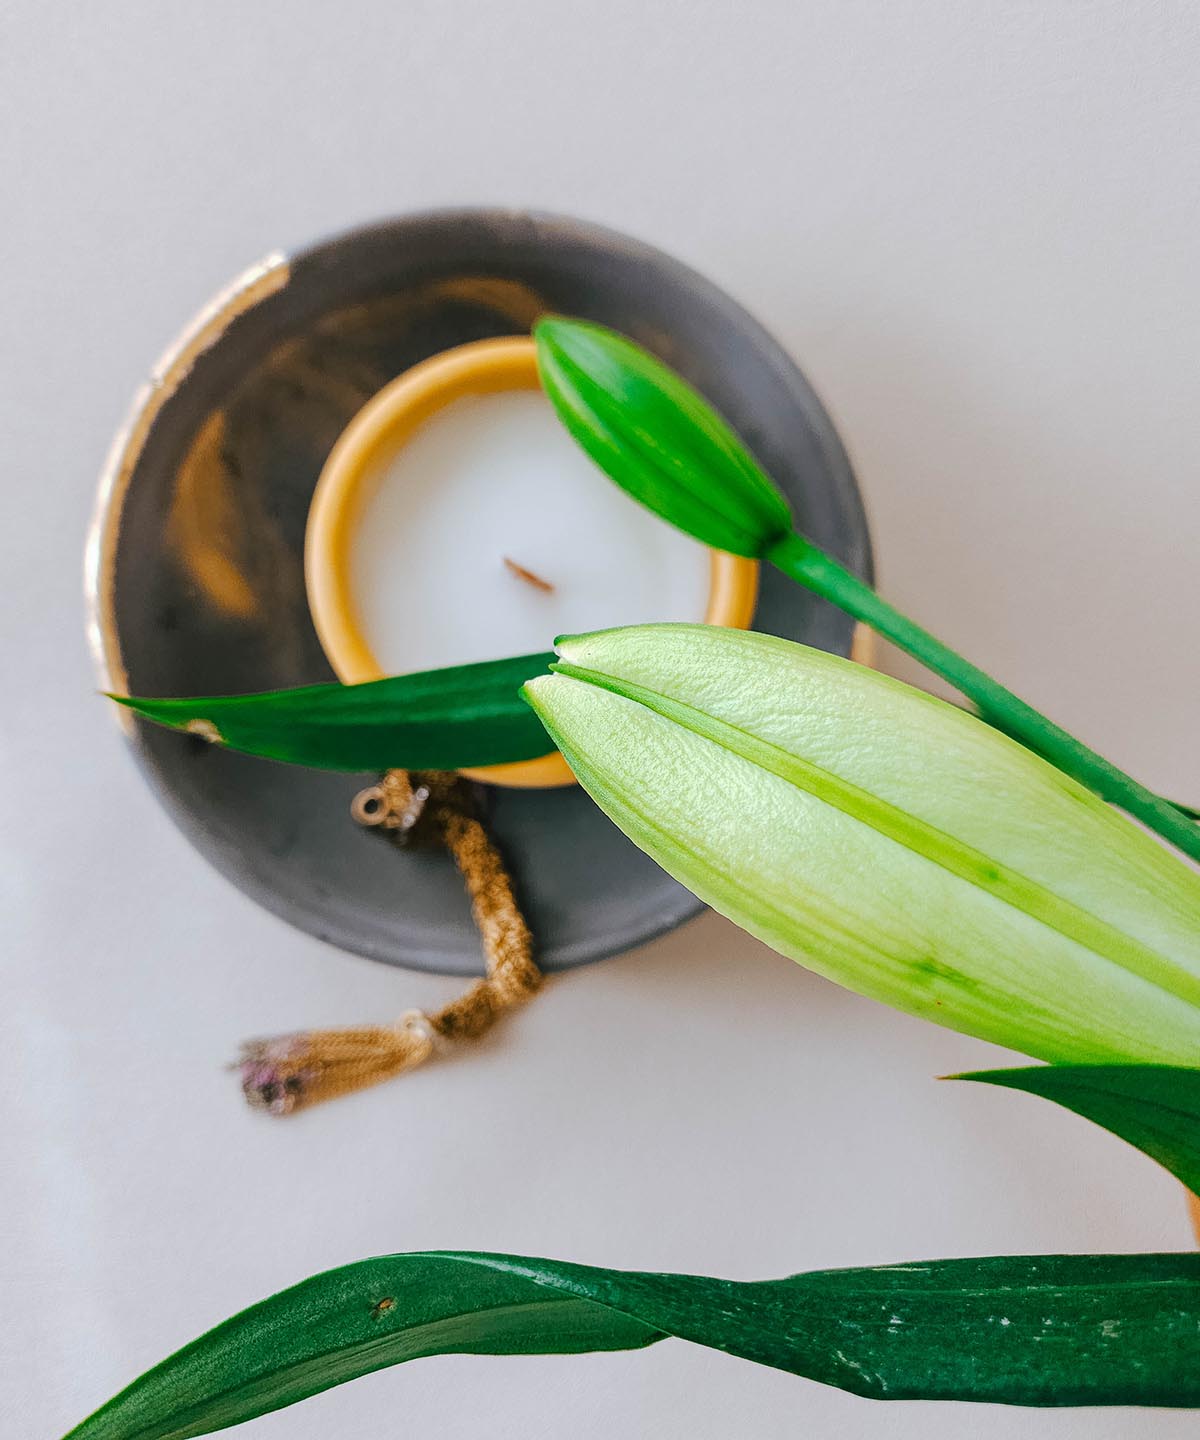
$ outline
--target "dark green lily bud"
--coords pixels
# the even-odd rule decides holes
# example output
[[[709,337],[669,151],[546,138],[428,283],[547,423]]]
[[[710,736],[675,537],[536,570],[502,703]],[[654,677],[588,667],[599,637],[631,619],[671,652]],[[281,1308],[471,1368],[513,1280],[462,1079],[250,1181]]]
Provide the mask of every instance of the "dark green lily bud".
[[[604,326],[548,315],[534,326],[541,382],[565,427],[596,464],[632,497],[680,529],[713,548],[752,558],[762,558],[772,544],[792,532],[793,519],[787,502],[725,420],[691,386],[644,349]]]

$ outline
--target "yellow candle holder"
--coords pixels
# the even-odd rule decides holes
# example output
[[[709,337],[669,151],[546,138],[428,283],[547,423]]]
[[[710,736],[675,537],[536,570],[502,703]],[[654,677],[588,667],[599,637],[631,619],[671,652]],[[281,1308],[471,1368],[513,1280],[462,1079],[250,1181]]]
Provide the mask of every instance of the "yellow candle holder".
[[[308,516],[305,545],[305,575],[309,607],[323,650],[340,681],[349,684],[379,680],[385,673],[366,639],[350,578],[350,546],[381,474],[371,463],[381,450],[394,451],[440,410],[462,397],[540,388],[534,340],[526,335],[473,342],[445,351],[415,366],[385,387],[361,409],[340,436],[322,470]],[[711,554],[710,583],[705,623],[743,629],[752,622],[757,599],[759,571],[758,562],[713,550]],[[556,750],[538,759],[461,771],[465,777],[491,784],[521,788],[550,788],[574,784],[574,775]]]

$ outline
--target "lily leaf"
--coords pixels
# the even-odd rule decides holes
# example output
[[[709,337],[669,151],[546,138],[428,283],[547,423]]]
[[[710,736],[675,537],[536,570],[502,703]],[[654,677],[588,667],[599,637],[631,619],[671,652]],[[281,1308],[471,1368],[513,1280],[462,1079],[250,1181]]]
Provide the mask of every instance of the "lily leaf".
[[[849,661],[771,637],[699,626],[657,625],[564,639],[555,673],[530,681],[524,691],[584,787],[627,835],[700,898],[784,954],[856,991],[917,1015],[1053,1062],[1189,1064],[1200,1054],[1200,875],[1055,768],[965,711]]]
[[[532,1258],[468,1252],[399,1254],[367,1260],[318,1275],[227,1320],[151,1370],[72,1431],[67,1440],[185,1440],[254,1418],[383,1367],[437,1354],[557,1354],[637,1348],[674,1336],[870,1398],[968,1400],[1030,1405],[1200,1405],[1200,1254],[993,1257],[807,1273],[776,1281],[745,1283],[699,1276],[617,1271]]]
[[[639,346],[604,326],[548,315],[534,326],[540,381],[565,427],[592,459],[638,501],[705,544],[727,552],[757,558],[776,540],[791,533],[793,522],[788,503],[730,427],[689,384]]]
[[[116,696],[110,697],[150,721],[193,733],[251,755],[330,770],[455,769],[534,759],[549,749],[545,732],[518,696],[519,685],[546,669],[554,654],[541,653],[406,675],[355,685],[327,684],[241,696],[158,699]]]
[[[1155,1159],[1194,1193],[1200,1193],[1200,1068],[1151,1065],[1068,1065],[1004,1069],[963,1074],[949,1078],[1002,1086],[1044,1097],[1100,1125]]]

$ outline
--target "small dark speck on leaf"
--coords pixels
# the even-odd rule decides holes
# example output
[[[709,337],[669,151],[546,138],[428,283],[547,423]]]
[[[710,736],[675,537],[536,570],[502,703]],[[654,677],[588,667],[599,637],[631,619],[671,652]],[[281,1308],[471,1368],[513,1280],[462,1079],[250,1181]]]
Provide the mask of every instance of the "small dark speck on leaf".
[[[393,1297],[384,1297],[373,1305],[371,1310],[372,1318],[376,1319],[380,1318],[394,1307],[395,1301]]]

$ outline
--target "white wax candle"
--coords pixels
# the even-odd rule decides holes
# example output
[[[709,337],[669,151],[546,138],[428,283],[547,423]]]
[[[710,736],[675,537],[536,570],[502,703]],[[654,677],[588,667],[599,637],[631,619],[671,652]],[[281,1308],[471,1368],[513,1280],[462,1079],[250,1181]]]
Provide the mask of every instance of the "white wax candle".
[[[569,438],[541,392],[516,390],[456,400],[437,413],[396,449],[375,455],[364,478],[369,498],[351,550],[351,584],[365,638],[385,673],[401,673],[549,649],[556,635],[651,621],[702,621],[709,591],[709,551],[640,506],[618,489]],[[546,592],[511,572],[505,557],[554,587]]]

